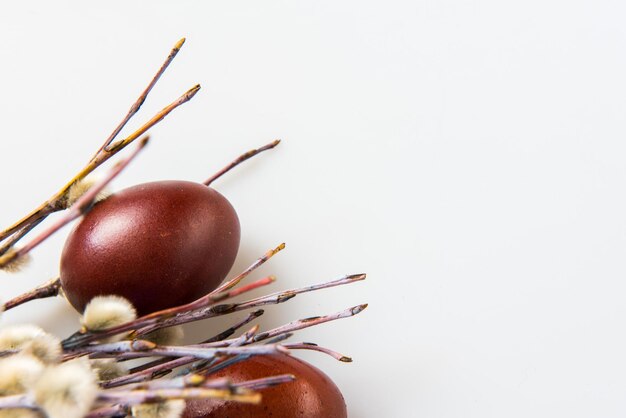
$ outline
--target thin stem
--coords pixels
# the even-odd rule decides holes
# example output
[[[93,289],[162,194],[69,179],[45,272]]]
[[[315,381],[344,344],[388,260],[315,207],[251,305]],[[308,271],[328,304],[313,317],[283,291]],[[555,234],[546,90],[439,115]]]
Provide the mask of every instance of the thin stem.
[[[191,303],[155,312],[118,326],[97,332],[76,333],[63,341],[63,347],[67,349],[79,346],[103,338],[129,331],[134,330],[133,334],[135,336],[144,334],[143,330],[150,328],[152,330],[169,326],[164,324],[171,318],[181,314],[208,306],[212,306],[215,300],[222,300],[237,296],[245,291],[250,291],[259,287],[267,285],[275,281],[274,276],[269,276],[254,282],[242,288],[229,291],[217,294],[209,294],[202,297]],[[151,331],[145,331],[146,334]]]
[[[24,256],[65,225],[84,214],[90,209],[99,193],[128,165],[145,146],[149,140],[147,136],[139,144],[130,156],[116,164],[103,179],[93,186],[72,205],[66,215],[59,219],[49,227],[38,235],[24,246],[16,250],[11,250],[0,257],[0,268],[5,266]]]
[[[259,148],[251,150],[241,155],[236,159],[216,173],[204,182],[205,186],[210,186],[213,182],[226,173],[238,165],[247,160],[264,151],[275,148],[281,141],[280,140],[276,140]]]
[[[84,418],[123,418],[129,415],[130,409],[127,405],[123,405],[117,404],[118,405],[107,406],[95,409],[89,412]]]
[[[316,351],[321,352],[330,356],[341,362],[352,362],[352,358],[344,355],[335,351],[318,345],[314,343],[306,342],[296,343],[284,344],[283,346],[289,349],[300,349]]]
[[[105,353],[115,356],[121,353],[136,353],[140,356],[145,357],[159,356],[172,357],[193,357],[199,359],[212,359],[218,356],[242,354],[270,354],[278,352],[285,353],[289,351],[278,345],[268,345],[232,347],[205,347],[183,346],[158,346],[145,340],[135,340],[133,341],[123,341],[115,343],[92,345],[78,349],[66,351],[66,356],[72,358],[79,354]]]
[[[85,166],[67,183],[47,200],[17,222],[0,232],[0,242],[22,229],[27,229],[31,224],[40,222],[52,213],[66,208],[66,204],[68,192],[72,185],[83,179],[96,168],[145,132],[177,107],[191,99],[199,89],[199,85],[195,86],[169,106],[164,109],[143,126],[124,141],[118,142],[118,146],[114,149],[110,149],[111,142],[123,127],[138,110],[152,88],[174,57],[184,42],[182,38],[175,46],[161,68],[146,89],[131,108],[127,115]],[[0,255],[5,253],[12,247],[2,246]],[[11,243],[12,246],[25,234],[22,234]]]
[[[173,102],[171,103],[160,111],[147,122],[129,136],[121,140],[116,141],[105,148],[104,153],[102,153],[95,159],[93,161],[100,164],[109,158],[110,158],[110,154],[118,152],[132,142],[142,135],[152,127],[162,120],[176,108],[192,99],[195,95],[200,90],[201,86],[197,84],[190,89]]]
[[[4,254],[8,251],[19,241],[27,234],[31,231],[42,222],[45,218],[41,218],[35,220],[31,223],[27,225],[20,229],[10,236],[4,241],[0,247],[0,255]]]
[[[119,386],[130,383],[146,380],[163,374],[181,366],[194,362],[196,358],[187,356],[172,360],[167,358],[157,360],[138,366],[130,370],[130,374],[116,378],[110,380],[102,383],[103,387],[107,388]],[[219,334],[204,341],[203,344],[215,343],[221,341],[230,336],[237,330],[263,314],[264,310],[258,310],[251,313],[241,321]]]
[[[238,311],[269,305],[284,303],[299,294],[352,283],[365,279],[365,274],[348,275],[340,279],[315,285],[278,292],[243,302],[217,305],[211,305],[195,310],[188,310],[175,316],[164,316],[162,320],[153,322],[145,327],[137,330],[136,335],[144,335],[157,329],[169,326],[179,325],[199,320],[227,314]]]
[[[32,394],[21,394],[17,395],[0,396],[0,410],[4,409],[13,408],[20,408],[37,409],[38,407],[36,403]]]
[[[30,301],[43,298],[53,297],[58,295],[61,288],[60,278],[56,278],[51,280],[36,288],[29,291],[6,302],[2,305],[2,309],[6,311],[13,308]]]
[[[119,403],[126,405],[131,405],[143,403],[156,402],[166,399],[188,399],[207,398],[249,403],[259,403],[261,399],[261,395],[256,393],[234,393],[230,390],[226,390],[203,388],[180,388],[176,389],[135,390],[128,391],[120,390],[112,390],[102,391],[99,395],[99,400],[103,401]]]
[[[291,382],[297,379],[295,375],[289,374],[282,374],[284,375],[279,375],[257,379],[251,380],[244,382],[238,383],[234,383],[233,386],[246,388],[252,390],[258,390],[263,389],[285,383]]]
[[[259,267],[267,261],[276,254],[285,248],[285,243],[280,243],[277,247],[266,252],[263,256],[258,259],[246,269],[238,275],[232,279],[227,281],[212,292],[210,294],[215,294],[223,292],[232,288],[242,281],[246,277],[253,271]]]
[[[259,317],[264,314],[264,310],[260,309],[255,311],[248,314],[246,318],[224,331],[220,333],[215,336],[203,341],[203,343],[211,343],[224,340],[235,333],[239,329],[253,320]]]
[[[361,304],[330,315],[312,317],[298,320],[259,334],[254,337],[254,342],[262,341],[266,339],[275,337],[282,334],[299,330],[324,323],[357,315],[367,308],[368,304]]]
[[[165,71],[181,49],[186,39],[182,37],[171,50],[168,56],[150,82],[138,98],[129,109],[126,116],[124,118],[113,131],[104,143],[96,152],[92,158],[93,161],[107,146],[109,146],[129,121],[140,109],[149,94]]]

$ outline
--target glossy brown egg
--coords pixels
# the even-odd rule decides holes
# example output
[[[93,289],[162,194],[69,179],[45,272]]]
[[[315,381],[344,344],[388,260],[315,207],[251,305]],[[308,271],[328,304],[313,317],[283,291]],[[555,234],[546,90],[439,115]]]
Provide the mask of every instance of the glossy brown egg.
[[[228,273],[233,264],[239,247],[240,229],[238,217],[231,204],[218,192],[201,184],[183,181],[160,181],[134,186],[114,194],[94,206],[68,236],[61,258],[61,284],[69,301],[80,313],[91,299],[98,295],[120,295],[132,302],[140,315],[190,302],[215,289]]]
[[[347,418],[347,411],[344,399],[336,385],[322,371],[303,361],[287,355],[278,355],[255,356],[226,368],[212,375],[216,377],[227,377],[236,382],[283,374],[294,374],[297,380],[259,391],[262,395],[262,402],[257,405],[234,402],[202,399],[190,400],[183,414],[183,418],[254,418],[262,417],[283,418]]]

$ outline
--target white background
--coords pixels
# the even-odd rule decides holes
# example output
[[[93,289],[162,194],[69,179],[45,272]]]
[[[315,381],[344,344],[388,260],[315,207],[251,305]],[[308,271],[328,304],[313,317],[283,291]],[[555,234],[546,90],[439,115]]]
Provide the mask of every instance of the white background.
[[[313,340],[354,357],[355,363],[345,365],[319,354],[305,356],[332,377],[345,394],[351,417],[622,417],[626,412],[625,264],[626,236],[626,6],[621,1],[257,1],[223,2],[108,1],[99,6],[63,1],[4,2],[0,7],[0,131],[0,220],[5,227],[51,194],[85,163],[129,108],[178,37],[187,36],[186,45],[130,127],[135,127],[196,82],[204,86],[199,95],[152,130],[153,143],[113,185],[113,189],[155,179],[202,180],[240,153],[280,137],[281,147],[244,165],[214,185],[235,205],[242,223],[242,247],[234,270],[239,270],[272,246],[286,240],[288,248],[254,276],[273,273],[280,279],[270,291],[338,278],[346,273],[368,272],[367,282],[299,297],[287,304],[269,309],[261,324],[266,327],[367,302],[371,306],[359,316],[306,331],[294,340]],[[0,274],[3,300],[56,275],[65,230],[33,252],[35,262],[19,275]],[[77,327],[76,315],[58,299],[24,306],[4,315],[3,323],[34,321],[64,336]],[[212,321],[193,329],[204,336],[220,327]]]

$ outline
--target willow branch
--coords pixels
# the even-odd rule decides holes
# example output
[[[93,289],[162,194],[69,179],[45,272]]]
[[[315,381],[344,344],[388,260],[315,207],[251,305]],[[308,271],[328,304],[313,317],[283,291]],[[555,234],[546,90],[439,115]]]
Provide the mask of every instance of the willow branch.
[[[119,334],[124,332],[133,331],[133,336],[144,335],[137,330],[146,329],[151,326],[156,329],[170,326],[167,319],[188,311],[198,309],[207,306],[213,305],[216,301],[220,301],[237,296],[243,293],[274,282],[275,278],[271,275],[243,287],[218,294],[209,294],[202,297],[191,303],[155,312],[136,319],[121,325],[97,332],[80,332],[73,335],[63,341],[63,347],[67,349],[80,346],[87,343],[103,338]],[[153,325],[160,324],[155,328]]]
[[[109,171],[107,175],[92,187],[73,204],[65,215],[50,226],[21,248],[9,251],[0,257],[0,268],[4,267],[22,257],[23,257],[61,228],[73,220],[83,215],[90,209],[99,193],[132,161],[148,142],[148,137],[146,137],[139,144],[130,156],[120,162]]]
[[[181,38],[174,46],[171,50],[168,56],[152,79],[148,85],[130,108],[124,118],[113,131],[100,148],[96,152],[92,158],[93,161],[107,146],[109,146],[134,115],[138,112],[149,94],[165,71],[169,66],[180,50],[185,42],[186,38]]]
[[[2,305],[2,309],[6,311],[25,303],[33,300],[57,296],[61,288],[60,278],[56,278],[51,280],[38,287],[16,297],[6,302]]]
[[[334,358],[339,361],[344,362],[352,362],[352,358],[344,355],[335,351],[318,345],[314,343],[306,342],[296,343],[284,344],[283,346],[291,350],[294,349],[299,349],[317,351],[328,355]]]
[[[246,277],[253,271],[262,265],[272,257],[279,252],[285,248],[285,243],[281,243],[275,248],[268,251],[242,272],[234,278],[227,281],[212,292],[210,294],[215,294],[223,292],[232,288],[242,281]]]
[[[258,308],[263,306],[283,303],[293,298],[298,294],[357,282],[365,279],[365,274],[348,275],[337,280],[304,287],[295,289],[287,290],[256,298],[243,302],[208,306],[197,310],[191,310],[172,317],[165,317],[161,320],[148,325],[144,328],[137,330],[136,335],[144,335],[160,328],[179,325],[199,320],[206,319],[248,309]]]
[[[0,254],[6,253],[13,245],[31,229],[33,224],[40,222],[54,212],[66,209],[67,197],[70,188],[76,183],[82,180],[95,169],[144,133],[177,107],[191,99],[199,89],[199,85],[195,86],[174,102],[162,110],[149,121],[126,139],[118,142],[115,147],[111,147],[111,143],[132,116],[137,112],[149,93],[169,64],[173,59],[184,42],[182,38],[175,46],[166,60],[146,89],[133,105],[126,116],[118,126],[85,166],[68,182],[58,191],[23,218],[7,228],[0,232],[0,243],[17,232],[22,230],[19,236],[15,237],[11,244],[0,247]]]
[[[238,165],[260,153],[274,148],[282,141],[276,140],[272,142],[261,147],[257,149],[253,149],[241,155],[236,159],[216,173],[208,179],[203,182],[206,186],[210,186],[213,182],[226,173],[231,170]]]
[[[262,341],[266,339],[275,337],[281,334],[288,333],[335,320],[342,319],[354,316],[360,313],[367,308],[368,304],[362,304],[338,312],[330,315],[318,316],[297,320],[273,329],[259,334],[254,337],[254,342]]]

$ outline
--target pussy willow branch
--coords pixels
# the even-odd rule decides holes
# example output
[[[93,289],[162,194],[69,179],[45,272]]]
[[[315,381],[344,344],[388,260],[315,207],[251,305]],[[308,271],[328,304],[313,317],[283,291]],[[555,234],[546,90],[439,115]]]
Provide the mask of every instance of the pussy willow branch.
[[[136,329],[135,325],[139,323],[138,321],[148,321],[145,325],[152,322],[158,322],[160,317],[171,317],[177,312],[181,312],[198,306],[202,306],[209,300],[217,295],[222,294],[222,291],[217,293],[213,292],[189,304],[173,308],[160,311],[147,315],[129,323],[118,326],[102,332],[81,334],[70,336],[64,343],[67,347],[75,346],[90,342],[102,337],[116,335],[116,334]],[[274,249],[270,250],[237,276],[218,289],[228,290],[237,284],[245,277],[260,266],[285,247],[284,242]]]
[[[194,362],[196,358],[188,356],[174,359],[165,358],[153,361],[136,367],[131,369],[128,375],[121,376],[101,383],[101,386],[106,388],[118,386],[134,382],[138,382],[151,379],[156,376],[160,376],[178,367]],[[205,340],[204,343],[208,344],[218,342],[233,334],[238,329],[242,327],[263,314],[263,310],[259,310],[249,314],[246,318],[214,337]]]
[[[174,360],[168,361],[135,374],[127,375],[127,379],[120,378],[115,382],[110,381],[103,384],[103,387],[111,387],[118,386],[125,382],[138,382],[145,381],[171,373],[175,368],[192,363],[194,363],[193,367],[180,370],[177,375],[183,377],[193,373],[194,370],[198,370],[202,368],[206,365],[210,365],[226,357],[222,355],[198,361],[198,357],[188,356],[180,357]],[[222,347],[227,347],[233,349],[244,345],[250,342],[259,329],[259,325],[255,325],[254,327],[243,334],[238,338],[231,340],[228,344],[224,344]],[[254,354],[253,353],[239,352],[233,356],[239,358],[246,358]],[[207,345],[197,345],[191,347],[199,347]]]
[[[232,348],[257,342],[264,341],[275,343],[289,335],[294,331],[299,330],[324,323],[353,316],[365,309],[367,305],[360,305],[329,315],[297,320],[276,328],[257,334],[254,328],[238,338],[211,343],[197,345],[196,347],[207,347],[211,344],[217,343]],[[168,373],[175,368],[194,362],[197,359],[189,355],[172,360],[168,360],[158,363],[152,362],[150,367],[133,369],[129,375],[122,376],[103,383],[103,387],[114,387],[130,383],[145,381]],[[308,343],[296,343],[284,346],[299,349],[315,350],[329,355],[342,362],[350,362],[351,358],[331,350]],[[208,370],[215,363],[202,363],[184,372],[196,372]],[[235,358],[227,359],[228,364],[248,358],[250,353],[241,353]],[[91,346],[79,349],[87,353]]]
[[[224,331],[219,334],[204,341],[200,344],[208,344],[220,342],[225,339],[234,334],[237,330],[263,314],[265,312],[262,310],[258,310],[249,314],[241,321]],[[168,359],[160,359],[133,368],[130,371],[131,374],[137,372],[145,370],[150,368],[164,363],[168,361]],[[120,356],[119,360],[126,360],[126,358]],[[180,358],[173,361],[179,362]],[[178,367],[177,365],[172,367]],[[185,364],[182,363],[178,365]]]
[[[339,361],[344,362],[352,362],[352,358],[344,355],[335,351],[318,345],[318,344],[307,342],[303,342],[301,343],[295,343],[285,344],[282,346],[292,350],[297,350],[299,349],[317,351],[326,354],[334,358]]]
[[[181,38],[173,47],[168,56],[150,82],[128,111],[127,114],[101,146],[96,152],[92,158],[95,159],[105,148],[109,146],[134,115],[138,112],[145,101],[148,95],[181,49],[186,40],[185,38]]]
[[[238,303],[211,305],[200,309],[183,312],[178,315],[171,317],[164,317],[160,321],[156,321],[137,330],[135,334],[139,336],[147,334],[155,330],[160,328],[183,324],[203,319],[206,319],[248,309],[257,308],[268,305],[283,303],[293,298],[298,294],[353,283],[365,279],[365,274],[348,275],[340,279],[315,285],[278,292],[268,295]]]
[[[98,408],[91,411],[83,418],[126,418],[130,413],[130,407],[126,405],[118,405],[107,406]]]
[[[78,332],[68,338],[62,342],[63,347],[67,349],[83,345],[101,338],[131,331],[135,334],[136,330],[143,327],[147,327],[164,321],[164,318],[168,318],[185,311],[189,309],[213,304],[215,300],[222,300],[237,296],[245,292],[275,282],[274,276],[269,276],[242,287],[215,295],[208,295],[188,304],[166,309],[152,313],[123,324],[102,331],[94,332]],[[157,328],[163,328],[162,325]]]
[[[0,247],[0,254],[6,253],[12,246],[38,223],[54,212],[62,210],[66,208],[67,195],[71,186],[83,179],[94,170],[126,146],[142,135],[176,108],[191,99],[200,88],[198,84],[162,110],[135,132],[125,139],[113,144],[112,142],[126,124],[139,109],[149,93],[165,70],[177,54],[185,39],[183,39],[176,44],[163,64],[148,86],[130,109],[126,116],[84,167],[68,182],[62,188],[27,215],[12,225],[0,232],[0,242],[17,233],[18,235]]]
[[[240,394],[232,392],[228,390],[220,389],[190,388],[182,388],[177,389],[134,390],[129,391],[117,390],[108,390],[100,392],[98,399],[101,401],[119,403],[129,405],[162,401],[166,399],[188,399],[207,398],[248,403],[259,403],[261,399],[261,395],[253,392]]]
[[[264,354],[287,353],[288,350],[279,345],[263,345],[232,347],[205,347],[183,346],[159,346],[144,340],[136,340],[134,341],[123,341],[115,343],[96,345],[92,345],[75,350],[67,350],[66,354],[70,356],[77,354],[105,353],[117,358],[117,354],[126,353],[133,353],[142,357],[153,357],[157,356],[172,357],[193,357],[197,359],[212,359],[218,356],[232,355],[237,354]]]
[[[274,148],[282,141],[276,140],[272,142],[261,147],[257,149],[253,149],[241,155],[225,167],[213,175],[202,183],[209,187],[213,182],[232,169],[238,165],[260,153]]]
[[[72,205],[64,216],[51,225],[22,247],[8,252],[0,256],[0,269],[19,258],[24,256],[48,238],[55,232],[70,222],[86,213],[91,207],[100,192],[130,163],[145,146],[148,142],[148,137],[145,137],[128,157],[122,160],[109,171],[106,176],[93,186]]]
[[[297,320],[276,328],[254,335],[243,335],[236,339],[226,340],[221,343],[228,343],[230,348],[243,344],[246,346],[260,341],[271,340],[273,344],[281,337],[288,335],[292,332],[324,323],[340,319],[348,318],[356,315],[363,311],[368,305],[363,304],[333,314],[322,316]],[[149,370],[143,370],[133,377],[132,375],[124,376],[113,381],[108,382],[107,384],[116,385],[150,379],[153,376],[159,376],[170,372],[173,368],[181,366],[192,362],[193,360],[180,358],[178,362],[172,361],[156,365]],[[220,359],[218,363],[214,361],[209,363],[203,362],[197,364],[181,373],[209,373],[236,362],[244,360],[251,355],[247,353],[240,353],[239,355],[223,360]],[[351,358],[331,350],[308,343],[295,343],[293,348],[315,350],[327,354],[336,359],[343,362],[350,362]]]
[[[223,292],[232,288],[242,281],[246,277],[252,272],[263,264],[276,254],[285,248],[285,243],[281,243],[275,248],[268,251],[242,272],[234,278],[227,281],[209,294],[215,294]]]
[[[261,395],[255,392],[248,391],[242,387],[235,391],[227,389],[200,388],[194,387],[185,387],[183,388],[144,390],[101,390],[97,396],[97,400],[101,402],[109,402],[124,405],[134,405],[142,403],[160,402],[169,399],[189,399],[206,398],[251,403],[260,403]],[[17,408],[39,409],[32,394],[22,394],[20,395],[12,395],[0,397],[0,409]]]
[[[13,308],[30,301],[43,298],[53,297],[58,295],[61,288],[60,278],[57,277],[33,289],[10,300],[6,302],[2,305],[2,309],[6,311]]]
[[[351,317],[360,313],[367,308],[368,304],[361,304],[330,315],[312,317],[298,320],[259,334],[254,337],[254,342],[262,341],[266,339],[274,337],[281,334],[300,330],[305,328],[340,319]]]
[[[259,330],[259,326],[255,324],[255,326],[243,334],[238,338],[231,340],[227,347],[240,347],[248,344],[253,341],[253,338]],[[223,356],[220,358],[215,358],[203,361],[196,362],[191,368],[187,370],[182,370],[178,373],[181,374],[192,372],[196,370],[202,370],[206,367],[210,367],[217,362],[222,360]],[[247,357],[251,355],[248,353],[239,353],[233,357]]]

